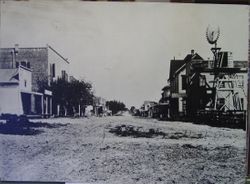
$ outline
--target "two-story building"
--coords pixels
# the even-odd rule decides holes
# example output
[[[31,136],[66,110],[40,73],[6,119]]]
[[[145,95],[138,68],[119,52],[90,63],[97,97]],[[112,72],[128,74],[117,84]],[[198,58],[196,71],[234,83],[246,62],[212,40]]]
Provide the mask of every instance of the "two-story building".
[[[191,76],[192,79],[191,71],[190,73],[191,65],[191,64],[199,61],[204,60],[196,53],[194,53],[194,50],[191,50],[191,53],[186,56],[183,60],[178,60],[174,59],[170,61],[170,73],[168,81],[170,84],[170,91],[171,95],[170,104],[170,116],[175,119],[178,119],[183,117],[186,116],[187,112],[186,105],[187,107],[187,88],[188,80]]]
[[[0,48],[0,69],[11,72],[11,71],[16,70],[20,68],[25,68],[30,71],[31,79],[31,92],[42,94],[43,98],[41,104],[43,104],[43,108],[39,111],[30,112],[25,110],[23,113],[28,115],[33,114],[37,114],[45,116],[49,116],[53,114],[57,114],[57,108],[58,110],[57,104],[53,104],[52,91],[48,90],[51,82],[59,78],[64,78],[62,79],[68,80],[69,64],[68,60],[58,53],[55,49],[48,45],[46,47],[20,48],[17,44],[12,48]],[[9,76],[6,71],[4,75]],[[31,106],[35,106],[33,102]],[[8,113],[12,113],[11,111]]]
[[[101,97],[94,97],[93,104],[93,111],[96,116],[103,116],[106,112],[108,109],[108,107],[106,105],[106,99],[105,99]]]
[[[173,119],[191,119],[195,117],[196,113],[200,110],[214,110],[225,111],[246,110],[246,93],[247,85],[246,81],[247,77],[247,61],[233,61],[231,52],[219,51],[218,56],[217,67],[215,68],[213,60],[205,60],[192,50],[183,60],[171,60],[170,69],[170,74],[169,79],[171,96],[170,101],[170,114]]]
[[[31,70],[30,69],[20,65],[18,68],[4,69],[0,69],[0,113],[3,114],[8,113],[20,115],[22,114],[33,115],[42,114],[46,104],[44,104],[44,94],[32,91]]]
[[[155,107],[155,117],[159,118],[160,119],[170,119],[170,103],[171,97],[170,86],[169,84],[167,85],[162,88],[161,99],[160,99],[158,104]]]
[[[157,102],[151,101],[144,101],[144,102],[140,109],[141,111],[141,115],[144,117],[153,117],[153,109],[156,104],[157,106]]]

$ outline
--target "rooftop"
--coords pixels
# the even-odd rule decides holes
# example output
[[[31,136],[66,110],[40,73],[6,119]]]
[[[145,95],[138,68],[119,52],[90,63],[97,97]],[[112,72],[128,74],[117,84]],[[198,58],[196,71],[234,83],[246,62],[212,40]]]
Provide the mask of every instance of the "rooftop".
[[[177,60],[175,59],[170,61],[170,70],[169,79],[172,79],[177,71],[181,69],[184,65],[192,60],[203,60],[203,59],[199,54],[195,53],[193,54],[189,54],[182,60]]]
[[[18,44],[16,44],[15,47],[9,48],[0,48],[0,52],[1,51],[16,50],[18,53],[18,50],[26,50],[24,49],[29,50],[35,49],[33,50],[38,49],[50,49],[52,51],[67,63],[69,64],[69,63],[68,59],[64,57],[57,51],[51,46],[47,44],[47,46],[45,47],[20,47],[20,49]]]
[[[168,90],[166,89],[170,89],[170,87],[171,86],[167,85],[163,87],[162,90],[163,91]]]

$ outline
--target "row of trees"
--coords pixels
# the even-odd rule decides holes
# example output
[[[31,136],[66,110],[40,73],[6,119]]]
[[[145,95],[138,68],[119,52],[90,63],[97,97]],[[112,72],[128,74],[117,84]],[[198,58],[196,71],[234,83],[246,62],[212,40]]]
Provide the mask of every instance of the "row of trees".
[[[112,111],[112,114],[117,114],[118,112],[126,110],[126,108],[125,104],[119,101],[113,100],[111,101],[107,101],[106,104],[107,108]]]
[[[76,113],[77,112],[84,113],[85,106],[88,105],[93,105],[93,99],[94,97],[92,88],[92,84],[84,81],[85,80],[74,80],[69,82],[63,79],[59,79],[51,83],[51,87],[50,88],[53,94],[53,97],[54,103],[60,106],[60,108],[63,108],[64,115],[71,115]]]
[[[59,109],[59,115],[67,116],[68,115],[74,115],[76,112],[82,114],[84,113],[85,107],[87,105],[93,105],[94,96],[93,91],[92,84],[83,80],[74,80],[68,81],[62,78],[58,78],[56,81],[52,81],[49,86],[47,80],[49,79],[43,78],[42,78],[38,80],[38,87],[40,92],[42,92],[46,89],[52,91],[53,97],[53,112],[58,112]]]
[[[95,96],[94,96],[92,84],[83,80],[74,80],[68,81],[64,79],[60,78],[59,77],[56,81],[52,81],[49,86],[46,79],[40,79],[38,83],[40,93],[41,92],[42,92],[46,89],[52,91],[53,97],[53,112],[58,112],[59,109],[59,115],[65,116],[78,114],[83,115],[85,112],[85,107],[88,105],[94,105],[94,102]],[[116,114],[120,111],[122,111],[126,110],[126,107],[124,103],[114,100],[110,101],[107,101],[105,105],[111,112],[112,110],[112,114]]]

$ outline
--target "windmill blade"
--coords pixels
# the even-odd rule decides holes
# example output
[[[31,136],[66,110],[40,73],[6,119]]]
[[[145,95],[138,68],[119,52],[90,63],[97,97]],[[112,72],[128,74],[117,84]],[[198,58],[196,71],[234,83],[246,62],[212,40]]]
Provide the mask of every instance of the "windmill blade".
[[[220,35],[220,30],[219,26],[215,28],[212,28],[209,24],[206,30],[206,35],[207,41],[211,44],[215,44],[217,41]]]

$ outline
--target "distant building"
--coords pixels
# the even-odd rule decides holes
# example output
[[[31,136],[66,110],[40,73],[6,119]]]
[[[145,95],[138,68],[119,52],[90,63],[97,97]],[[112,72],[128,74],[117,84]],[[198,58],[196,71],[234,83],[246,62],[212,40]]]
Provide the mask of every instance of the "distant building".
[[[151,101],[144,101],[144,102],[141,108],[141,115],[144,117],[152,117],[152,109],[156,104],[157,106],[157,102]]]
[[[40,103],[44,104],[42,109],[39,111],[33,112],[44,116],[49,116],[53,114],[52,109],[52,92],[48,90],[47,86],[48,87],[52,81],[54,81],[59,78],[64,78],[62,79],[68,80],[69,63],[67,59],[66,59],[54,49],[48,45],[46,47],[20,48],[17,44],[12,48],[0,48],[0,69],[4,71],[10,70],[8,71],[10,72],[14,70],[19,70],[20,68],[25,69],[30,71],[31,78],[30,80],[31,90],[33,93],[42,94],[43,101]],[[34,114],[32,113],[28,111],[24,111],[23,114]],[[31,101],[33,107],[35,102]],[[54,108],[57,104],[53,104]],[[54,110],[54,114],[56,114],[56,110]],[[9,75],[5,73],[6,77]]]
[[[170,85],[167,85],[163,87],[162,90],[161,96],[162,96],[160,100],[159,101],[159,102],[154,108],[155,117],[162,119],[170,119],[170,103],[171,97],[171,93],[170,89],[171,91]]]
[[[73,82],[78,80],[73,76],[69,76],[69,82]]]
[[[104,98],[100,97],[94,97],[93,104],[93,111],[94,115],[99,116],[103,116],[106,112],[108,109],[108,107],[106,107],[106,100]]]
[[[171,93],[170,90],[170,85],[167,85],[162,88],[161,98],[159,102],[160,103],[164,103],[169,104],[170,102]]]

